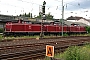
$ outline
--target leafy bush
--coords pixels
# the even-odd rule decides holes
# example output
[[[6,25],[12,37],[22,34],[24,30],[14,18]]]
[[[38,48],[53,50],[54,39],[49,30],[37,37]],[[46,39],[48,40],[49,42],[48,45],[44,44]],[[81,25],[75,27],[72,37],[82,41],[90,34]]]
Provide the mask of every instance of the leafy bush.
[[[68,48],[63,54],[59,55],[60,57],[61,58],[65,60],[90,60],[90,44],[88,45],[86,45],[82,47],[74,46]]]
[[[85,27],[87,32],[90,33],[90,26],[87,26]]]
[[[60,58],[62,60],[90,60],[90,43],[86,43],[86,45],[82,46],[72,46],[66,49],[67,50],[63,53],[59,53],[55,54],[54,58]],[[49,57],[45,57],[45,60],[50,60],[50,58]]]
[[[64,33],[63,36],[70,36],[66,33]]]
[[[3,33],[4,31],[4,29],[2,28],[0,28],[0,33]]]

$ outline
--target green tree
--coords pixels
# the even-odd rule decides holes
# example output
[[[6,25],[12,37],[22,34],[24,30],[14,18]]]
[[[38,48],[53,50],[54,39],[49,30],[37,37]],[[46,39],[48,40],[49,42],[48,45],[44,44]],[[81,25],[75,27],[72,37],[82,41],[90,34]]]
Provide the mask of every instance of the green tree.
[[[46,13],[46,19],[53,19],[53,14],[52,16],[49,12],[47,15]]]
[[[29,17],[32,18],[32,13],[29,12],[28,14],[24,13],[25,14],[20,14],[19,16]]]
[[[18,16],[23,16],[21,14]]]
[[[27,15],[25,12],[25,17]]]
[[[32,14],[31,12],[30,18],[32,18]]]
[[[31,19],[31,17],[30,13],[31,15],[30,11],[27,15],[27,17],[30,17]]]
[[[47,15],[46,13],[46,19],[53,19],[53,14],[52,16],[49,12]],[[40,15],[34,18],[37,18],[41,19],[41,13],[38,14]]]
[[[39,15],[34,18],[37,18],[41,19],[41,12],[39,12]]]
[[[90,26],[87,26],[85,27],[87,32],[90,33]]]

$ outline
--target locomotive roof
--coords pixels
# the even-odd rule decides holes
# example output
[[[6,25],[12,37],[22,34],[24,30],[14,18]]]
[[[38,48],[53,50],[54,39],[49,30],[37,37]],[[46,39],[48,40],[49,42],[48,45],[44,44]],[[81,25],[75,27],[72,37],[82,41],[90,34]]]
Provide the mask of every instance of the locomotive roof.
[[[0,22],[4,22],[3,23],[15,21],[16,20],[12,20],[4,19],[0,19]]]
[[[31,23],[33,24],[40,24],[42,23],[38,21],[34,21],[34,22]],[[50,24],[50,22],[43,22],[43,24]]]
[[[12,20],[4,19],[0,19],[0,22],[4,23],[9,22],[18,22],[19,20]],[[30,22],[32,21],[26,20],[20,20],[22,21],[26,22]]]

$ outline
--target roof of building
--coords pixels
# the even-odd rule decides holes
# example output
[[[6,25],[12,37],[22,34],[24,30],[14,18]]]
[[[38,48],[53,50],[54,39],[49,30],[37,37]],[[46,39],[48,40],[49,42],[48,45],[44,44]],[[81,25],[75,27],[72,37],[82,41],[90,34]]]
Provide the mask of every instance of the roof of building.
[[[4,15],[0,14],[0,19],[14,19],[15,17],[16,16]]]
[[[71,16],[66,19],[67,20],[78,20],[82,18],[84,17],[80,17],[76,16],[75,17]]]
[[[77,24],[79,24],[81,26],[88,26],[85,24],[80,22],[76,22],[64,21],[64,23],[70,26],[72,23]]]
[[[84,19],[89,22],[90,22],[90,19]]]
[[[9,22],[13,22],[17,20],[9,19],[11,20],[7,19],[0,19],[0,22],[4,23]]]

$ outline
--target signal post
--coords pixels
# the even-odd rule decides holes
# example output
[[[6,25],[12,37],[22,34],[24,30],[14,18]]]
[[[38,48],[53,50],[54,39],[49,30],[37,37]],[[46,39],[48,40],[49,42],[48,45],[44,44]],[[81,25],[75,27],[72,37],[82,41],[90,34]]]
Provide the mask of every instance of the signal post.
[[[40,37],[42,38],[44,36],[43,27],[43,20],[46,20],[45,12],[45,8],[46,2],[44,1],[43,3],[41,16],[42,19],[41,24],[41,30]]]

